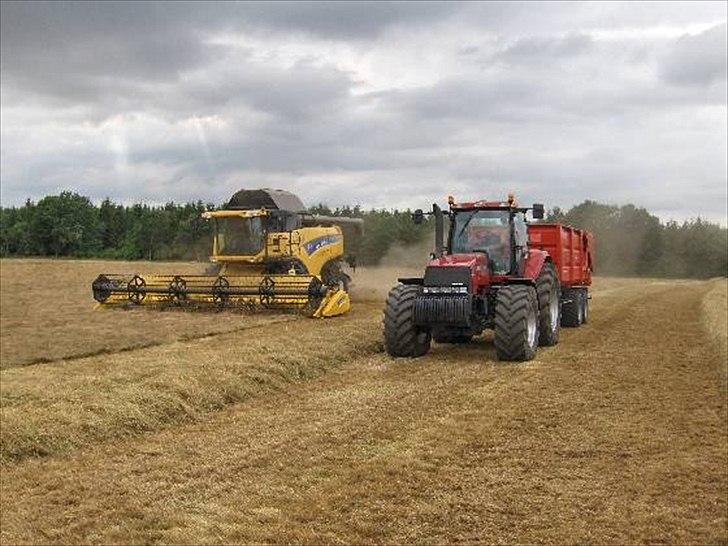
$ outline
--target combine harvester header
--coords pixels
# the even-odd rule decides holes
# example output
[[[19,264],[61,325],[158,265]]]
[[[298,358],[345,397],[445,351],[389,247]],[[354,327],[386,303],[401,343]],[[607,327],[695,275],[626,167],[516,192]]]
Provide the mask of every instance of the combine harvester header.
[[[327,317],[346,313],[350,307],[348,289],[350,278],[343,270],[344,244],[343,226],[360,233],[363,221],[355,218],[330,217],[308,214],[298,196],[283,190],[262,189],[258,190],[241,190],[234,194],[223,210],[203,212],[203,217],[214,223],[211,275],[171,275],[101,274],[92,283],[93,298],[102,305],[138,305],[147,304],[223,308],[298,310],[315,317]]]

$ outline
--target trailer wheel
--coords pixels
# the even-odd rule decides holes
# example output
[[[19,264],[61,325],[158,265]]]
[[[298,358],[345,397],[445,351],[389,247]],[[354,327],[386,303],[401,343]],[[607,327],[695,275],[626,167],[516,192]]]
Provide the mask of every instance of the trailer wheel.
[[[582,302],[582,324],[586,324],[588,320],[589,310],[589,299],[588,292],[585,288],[581,290]]]
[[[414,306],[416,297],[419,293],[419,287],[408,285],[398,285],[389,292],[384,313],[384,326],[385,348],[388,354],[395,357],[421,357],[429,351],[431,342],[430,332],[417,326],[414,321]]]
[[[539,310],[539,328],[540,332],[539,341],[539,345],[546,346],[552,346],[557,344],[559,339],[561,316],[561,288],[556,269],[552,262],[546,262],[543,267],[536,281],[536,289],[538,298]]]
[[[434,341],[438,343],[457,344],[462,344],[469,343],[472,339],[473,335],[461,334],[445,333],[433,336]]]
[[[538,303],[536,291],[533,287],[522,285],[506,285],[497,290],[495,316],[495,348],[499,360],[516,361],[524,361],[533,359],[537,351],[539,334],[539,322]]]
[[[581,325],[583,321],[583,315],[582,290],[578,289],[566,289],[563,293],[563,301],[562,308],[561,325],[565,327],[577,327]]]

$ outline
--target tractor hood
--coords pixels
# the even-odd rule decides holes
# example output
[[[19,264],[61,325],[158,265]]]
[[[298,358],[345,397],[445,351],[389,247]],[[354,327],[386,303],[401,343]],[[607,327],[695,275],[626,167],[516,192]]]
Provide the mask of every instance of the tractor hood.
[[[490,271],[487,254],[482,253],[462,253],[464,254],[444,255],[430,261],[425,273],[424,282],[425,286],[453,284],[463,284],[470,291],[487,284],[490,277]]]

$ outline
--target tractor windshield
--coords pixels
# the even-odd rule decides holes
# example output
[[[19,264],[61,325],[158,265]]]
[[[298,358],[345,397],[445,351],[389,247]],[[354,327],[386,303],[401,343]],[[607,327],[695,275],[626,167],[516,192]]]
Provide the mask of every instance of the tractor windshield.
[[[511,245],[510,222],[510,212],[500,210],[474,210],[457,212],[452,226],[451,241],[451,254],[478,252],[486,251],[493,266],[494,271],[499,274],[506,274],[510,269]]]
[[[258,217],[243,218],[243,217],[230,216],[216,218],[216,245],[218,254],[224,256],[247,255],[254,255],[259,253],[263,249],[264,241],[264,232],[262,218]]]

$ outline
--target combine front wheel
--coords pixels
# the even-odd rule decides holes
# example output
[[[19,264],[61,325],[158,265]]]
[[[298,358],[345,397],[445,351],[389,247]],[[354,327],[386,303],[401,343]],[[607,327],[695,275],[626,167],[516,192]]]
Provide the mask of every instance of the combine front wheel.
[[[384,313],[384,326],[385,348],[389,355],[396,357],[417,357],[422,356],[430,350],[431,336],[429,332],[418,327],[414,321],[414,304],[419,291],[418,286],[398,285],[389,292]]]
[[[534,358],[538,345],[538,304],[536,291],[532,286],[518,285],[508,285],[500,288],[496,296],[495,321],[495,348],[499,360],[514,361],[526,361]]]

